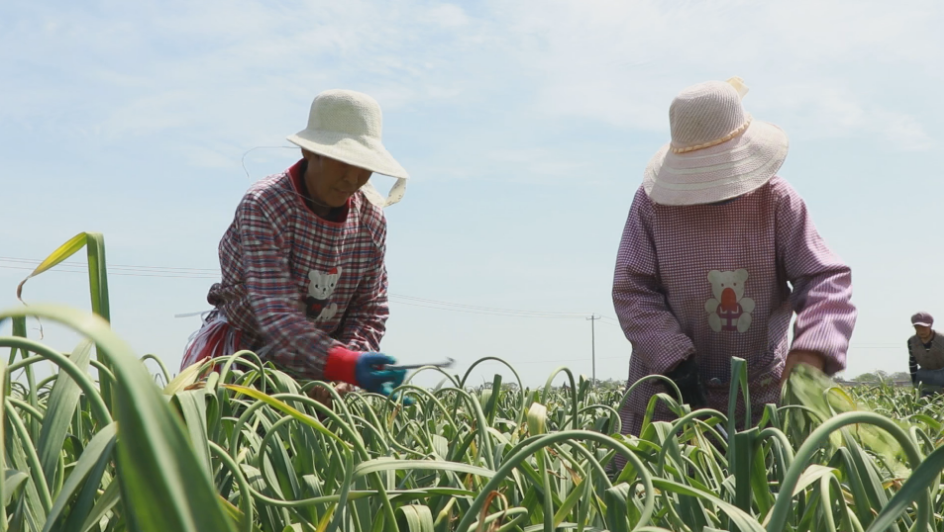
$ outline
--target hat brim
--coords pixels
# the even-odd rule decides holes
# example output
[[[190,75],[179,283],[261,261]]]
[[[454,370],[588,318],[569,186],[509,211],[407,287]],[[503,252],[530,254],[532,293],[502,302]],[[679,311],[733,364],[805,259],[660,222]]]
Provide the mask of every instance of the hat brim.
[[[673,153],[667,143],[650,159],[644,174],[644,190],[653,202],[665,205],[695,205],[719,202],[745,194],[758,188],[768,182],[781,167],[787,155],[789,144],[786,134],[776,125],[754,120],[742,135],[713,147],[680,154]]]
[[[372,139],[362,138],[331,132],[306,129],[287,137],[288,141],[308,151],[381,174],[401,179],[406,179],[410,176],[405,170],[392,156],[381,143]]]
[[[932,325],[932,323],[917,322],[913,322],[912,325],[914,326],[918,326],[931,327]]]

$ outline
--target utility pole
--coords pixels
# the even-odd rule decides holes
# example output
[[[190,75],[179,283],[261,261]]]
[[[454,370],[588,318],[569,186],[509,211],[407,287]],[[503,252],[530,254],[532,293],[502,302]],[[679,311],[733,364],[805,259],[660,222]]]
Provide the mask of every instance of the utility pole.
[[[602,318],[598,316],[593,315],[585,320],[591,321],[592,355],[592,373],[593,383],[595,387],[596,381],[595,358],[595,321]]]

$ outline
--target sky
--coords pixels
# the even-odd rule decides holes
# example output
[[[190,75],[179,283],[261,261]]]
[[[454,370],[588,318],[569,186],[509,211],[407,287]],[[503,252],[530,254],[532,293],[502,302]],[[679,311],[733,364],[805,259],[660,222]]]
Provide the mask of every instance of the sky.
[[[591,376],[591,343],[595,343],[597,378],[626,379],[631,347],[617,324],[610,294],[616,253],[626,216],[648,159],[669,139],[668,106],[679,90],[698,82],[740,75],[751,89],[744,102],[750,114],[781,126],[790,137],[790,152],[780,174],[804,196],[818,229],[832,249],[851,266],[859,316],[848,357],[847,378],[869,371],[906,371],[910,315],[920,309],[944,317],[944,287],[937,276],[944,254],[940,241],[940,159],[944,112],[941,102],[944,5],[935,1],[803,0],[777,1],[529,0],[446,3],[427,1],[176,0],[127,2],[91,0],[85,2],[6,0],[0,5],[0,191],[0,308],[19,306],[14,290],[33,265],[79,231],[101,231],[106,240],[113,327],[139,354],[156,353],[175,371],[188,338],[200,325],[200,318],[174,316],[208,309],[206,291],[218,275],[217,244],[251,182],[289,167],[298,157],[284,137],[304,128],[311,99],[325,89],[349,88],[377,98],[384,112],[384,143],[411,175],[405,200],[387,210],[391,315],[382,349],[407,364],[454,358],[460,374],[481,357],[498,356],[514,365],[526,385],[541,385],[558,365]],[[74,265],[30,279],[23,292],[26,302],[56,302],[88,310],[88,289],[79,254]],[[77,337],[45,323],[44,340],[65,351]],[[470,383],[490,381],[494,373],[511,374],[491,361],[474,369]],[[378,175],[374,183],[384,191],[393,181]]]

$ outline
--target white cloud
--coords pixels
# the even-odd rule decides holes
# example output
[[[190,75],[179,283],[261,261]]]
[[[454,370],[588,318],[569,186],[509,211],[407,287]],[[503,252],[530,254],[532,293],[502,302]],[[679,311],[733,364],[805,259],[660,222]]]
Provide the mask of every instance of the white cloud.
[[[469,23],[469,18],[461,7],[451,4],[441,4],[430,8],[428,14],[428,18],[445,28],[454,28],[463,26]]]
[[[238,163],[249,147],[285,145],[285,135],[303,127],[311,99],[318,90],[342,86],[367,91],[379,99],[387,116],[385,142],[413,175],[407,202],[391,213],[391,257],[413,236],[420,243],[390,263],[399,291],[458,301],[494,301],[497,307],[567,309],[609,309],[608,278],[623,213],[638,182],[643,163],[668,134],[667,108],[673,96],[689,83],[741,74],[752,88],[746,105],[758,118],[782,124],[793,139],[850,139],[908,150],[933,149],[942,116],[937,101],[944,47],[937,25],[944,7],[930,0],[892,3],[867,0],[527,0],[445,4],[428,1],[230,0],[113,2],[91,0],[77,3],[0,2],[0,139],[7,148],[4,166],[11,178],[12,216],[25,219],[38,207],[60,213],[31,224],[29,233],[0,231],[19,256],[39,257],[81,228],[105,231],[114,263],[214,266],[217,240],[232,218],[232,208],[249,182]],[[885,339],[891,319],[936,298],[925,290],[897,290],[898,300],[868,288],[888,285],[875,271],[898,275],[906,265],[888,263],[888,247],[907,247],[906,226],[924,222],[919,211],[885,199],[886,163],[910,174],[909,190],[935,191],[927,154],[891,161],[838,143],[840,156],[874,167],[842,178],[840,157],[817,166],[823,187],[809,187],[809,202],[834,208],[817,210],[820,226],[855,264],[863,332]],[[466,357],[499,344],[512,354],[578,352],[559,340],[586,339],[586,321],[577,335],[514,326],[497,333],[489,321],[452,320],[477,344],[465,347],[454,331],[441,326],[438,341],[429,341],[426,315],[412,321],[395,312],[392,343],[422,359],[422,348],[452,341]],[[203,306],[205,282],[184,286],[115,279],[115,315],[134,317],[145,301],[150,313],[142,323]],[[168,320],[134,334],[175,357],[190,330]],[[435,277],[422,270],[411,284],[408,273],[439,238],[457,251],[435,250],[438,260],[462,254],[463,263]],[[274,149],[253,151],[246,160],[253,181],[290,163],[296,153]],[[602,221],[580,237],[559,238],[574,220],[589,217]],[[616,328],[611,353],[627,354],[627,344]],[[846,183],[854,184],[841,192],[857,199],[838,206],[834,192]],[[87,304],[79,292],[72,299],[50,289],[50,298]],[[435,217],[429,213],[444,204],[451,212]],[[474,282],[484,270],[496,283]],[[515,207],[494,210],[496,197]],[[507,176],[514,181],[504,190],[495,181]],[[624,358],[609,369],[625,375]],[[422,184],[451,177],[468,182]],[[558,190],[530,186],[552,182]],[[567,244],[558,249],[547,234]]]
[[[590,162],[571,153],[557,151],[541,148],[514,148],[516,149],[498,150],[485,154],[485,157],[499,167],[502,175],[518,180],[529,177],[529,182],[547,183],[548,179],[573,178],[576,173],[591,166]]]
[[[878,113],[880,119],[885,121],[883,131],[889,143],[904,151],[921,151],[933,148],[935,143],[915,117],[908,115],[884,111]]]
[[[194,146],[181,148],[181,152],[188,162],[195,167],[204,168],[232,168],[235,164],[231,155],[227,153],[212,149]]]
[[[838,0],[826,3],[812,0],[757,3],[744,0],[681,1],[633,0],[531,0],[485,3],[472,12],[454,4],[410,1],[393,4],[364,1],[290,1],[279,6],[257,0],[208,0],[204,2],[149,2],[94,11],[90,6],[50,9],[36,3],[9,23],[0,39],[0,97],[5,102],[0,115],[34,129],[76,128],[97,142],[118,142],[130,136],[161,136],[163,142],[187,147],[199,142],[197,162],[213,164],[205,153],[220,150],[207,139],[233,147],[219,153],[223,159],[252,146],[280,142],[286,133],[303,125],[309,101],[318,90],[341,86],[364,90],[378,98],[388,113],[404,110],[420,112],[436,106],[487,111],[504,106],[508,123],[520,129],[556,122],[589,121],[617,128],[667,133],[667,106],[679,89],[698,81],[742,75],[753,88],[748,106],[772,117],[790,117],[790,135],[797,138],[871,136],[896,139],[896,147],[925,149],[933,144],[925,122],[942,118],[918,112],[909,105],[931,93],[931,81],[942,76],[925,65],[940,63],[942,44],[932,20],[943,8],[927,0],[907,6],[874,1]],[[920,73],[921,86],[904,76]],[[903,86],[911,98],[899,97]]]
[[[904,10],[898,3],[850,1],[821,2],[813,0],[758,3],[739,1],[686,2],[583,0],[549,2],[535,0],[517,3],[503,11],[509,18],[511,46],[537,92],[532,104],[535,112],[569,119],[582,118],[630,128],[667,131],[667,106],[676,92],[695,82],[741,74],[754,89],[748,104],[780,114],[798,110],[801,116],[792,122],[792,135],[856,136],[864,131],[882,138],[885,131],[907,129],[908,145],[927,146],[929,141],[922,122],[928,117],[912,113],[900,93],[907,88],[930,95],[931,87],[908,87],[910,80],[900,79],[902,73],[940,59],[944,48],[930,13],[943,11],[939,5],[926,1]]]
[[[837,80],[827,80],[831,85],[824,85],[809,83],[795,83],[774,88],[755,109],[747,99],[744,103],[757,114],[785,127],[789,133],[794,132],[807,139],[848,138],[873,139],[903,151],[927,150],[935,144],[922,124],[913,116],[906,113],[888,110],[877,102],[869,102]]]
[[[462,86],[453,82],[447,71],[456,51],[472,47],[465,39],[478,39],[479,31],[461,8],[448,4],[404,3],[396,6],[359,1],[337,2],[290,2],[280,9],[264,2],[245,0],[234,2],[213,1],[142,4],[136,11],[106,10],[96,14],[86,7],[56,10],[34,6],[0,41],[0,59],[9,58],[0,92],[10,104],[0,111],[0,116],[28,117],[32,120],[61,113],[63,105],[92,110],[106,136],[112,138],[182,129],[206,131],[213,136],[251,144],[260,139],[255,124],[267,125],[291,113],[294,124],[303,125],[305,116],[298,116],[318,90],[340,86],[367,90],[380,100],[387,111],[418,103],[459,98]],[[41,24],[47,31],[36,33],[31,28]],[[71,61],[70,53],[82,59]],[[443,46],[428,45],[441,40]]]

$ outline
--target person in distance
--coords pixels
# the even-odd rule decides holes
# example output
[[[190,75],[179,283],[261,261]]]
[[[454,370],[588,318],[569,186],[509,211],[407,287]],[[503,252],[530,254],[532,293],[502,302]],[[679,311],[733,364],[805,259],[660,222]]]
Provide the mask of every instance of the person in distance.
[[[918,312],[912,316],[911,321],[916,333],[908,339],[909,365],[912,383],[916,387],[921,387],[921,395],[926,396],[941,392],[944,387],[944,339],[933,330],[933,318],[928,312]]]

